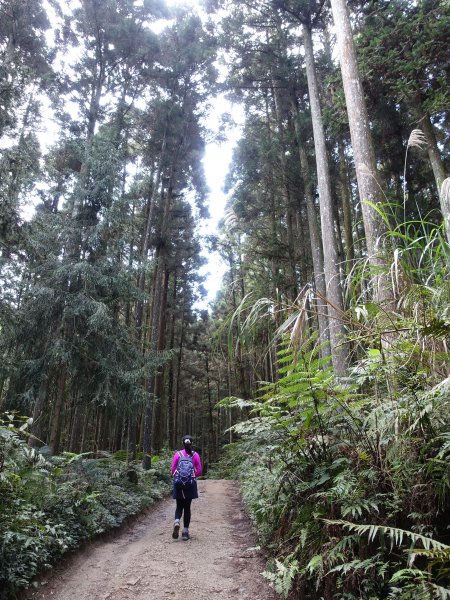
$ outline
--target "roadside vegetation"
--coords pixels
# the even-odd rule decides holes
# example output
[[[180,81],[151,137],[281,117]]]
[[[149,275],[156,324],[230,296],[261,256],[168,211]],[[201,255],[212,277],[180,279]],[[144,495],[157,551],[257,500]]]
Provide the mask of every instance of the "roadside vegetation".
[[[407,599],[450,598],[450,381],[446,341],[450,326],[450,295],[448,246],[435,228],[421,222],[422,236],[409,237],[410,222],[391,229],[388,236],[396,260],[390,266],[394,284],[401,278],[402,286],[391,311],[381,310],[378,304],[363,304],[357,296],[345,317],[348,335],[356,360],[346,376],[337,378],[328,357],[320,358],[321,348],[308,333],[308,317],[304,309],[293,306],[283,312],[289,315],[273,337],[277,350],[277,380],[262,384],[255,401],[231,397],[224,399],[219,406],[241,412],[242,421],[230,428],[237,441],[229,444],[214,474],[240,479],[244,501],[258,531],[261,545],[269,549],[271,558],[265,575],[284,598]],[[269,315],[281,308],[267,300],[241,308],[232,318],[242,323],[241,343],[253,337]]]
[[[140,512],[168,493],[170,486],[170,471],[169,458],[153,457],[151,469],[144,471],[140,465],[127,463],[123,452],[110,455],[104,452],[80,454],[64,453],[58,456],[46,456],[45,449],[40,451],[28,446],[24,438],[28,423],[14,414],[2,415],[0,422],[0,494],[1,500],[0,527],[0,598],[13,598],[20,589],[27,587],[36,575],[53,566],[67,553],[79,547],[84,542],[121,525],[131,516]]]

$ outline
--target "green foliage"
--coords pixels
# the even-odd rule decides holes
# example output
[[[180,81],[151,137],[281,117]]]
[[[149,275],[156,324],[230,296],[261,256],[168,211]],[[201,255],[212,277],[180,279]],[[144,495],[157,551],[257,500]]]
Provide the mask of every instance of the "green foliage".
[[[67,551],[77,548],[80,543],[112,528],[120,526],[126,518],[137,513],[167,493],[169,489],[169,481],[165,471],[169,472],[169,458],[165,457],[154,461],[152,470],[143,471],[139,464],[131,465],[117,457],[92,458],[91,454],[81,455],[70,453],[48,458],[26,445],[22,433],[28,425],[25,418],[7,414],[0,422],[0,564],[0,598],[8,598],[17,590],[28,585],[33,578],[44,569],[50,567]],[[138,479],[128,477],[131,468]]]
[[[415,595],[422,598],[442,597],[449,581],[446,517],[449,511],[450,471],[448,461],[449,446],[448,380],[430,389],[405,382],[402,371],[396,373],[396,392],[380,400],[383,379],[393,381],[397,362],[391,363],[377,351],[370,349],[346,380],[338,382],[313,352],[303,349],[296,355],[284,344],[278,354],[280,380],[262,386],[258,400],[245,402],[237,398],[226,398],[220,405],[250,410],[249,418],[231,428],[239,441],[227,447],[225,457],[230,476],[241,478],[243,498],[264,545],[272,552],[265,575],[284,598],[296,597],[300,592],[308,597],[345,598],[409,598]]]

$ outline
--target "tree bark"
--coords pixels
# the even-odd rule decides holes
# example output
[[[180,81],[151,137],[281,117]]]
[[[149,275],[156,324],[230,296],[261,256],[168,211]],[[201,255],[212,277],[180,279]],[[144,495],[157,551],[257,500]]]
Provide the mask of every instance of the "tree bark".
[[[170,362],[168,377],[167,394],[167,439],[170,447],[173,447],[174,435],[174,389],[175,367],[175,357],[173,357]],[[177,298],[177,291],[178,281],[177,272],[175,269],[173,276],[173,286],[171,300],[171,305],[172,311],[170,327],[169,347],[172,351],[175,345],[175,309]]]
[[[60,445],[60,440],[62,424],[62,411],[64,404],[65,390],[67,375],[66,367],[62,367],[59,377],[58,385],[56,391],[56,397],[53,410],[52,417],[49,446],[51,447],[53,454],[58,454]]]
[[[442,188],[444,180],[446,179],[444,165],[442,161],[438,147],[434,130],[428,114],[424,114],[420,122],[421,127],[427,142],[427,150],[434,176],[438,192],[445,231],[448,243],[450,243],[450,194],[444,192]]]
[[[374,268],[375,272],[372,276],[372,280],[374,299],[389,306],[392,300],[392,293],[388,286],[388,279],[382,272],[385,267],[385,257],[380,249],[386,229],[382,220],[376,211],[370,204],[379,205],[382,200],[382,191],[379,179],[370,131],[366,105],[361,80],[358,69],[352,31],[346,0],[331,0],[331,4],[336,31],[345,96],[360,200],[367,246],[369,264]]]
[[[318,224],[311,179],[308,157],[303,143],[298,120],[298,105],[293,101],[292,106],[295,112],[294,125],[299,155],[300,167],[302,175],[310,240],[315,287],[321,297],[326,297],[326,289],[324,271],[324,262],[322,241]],[[324,356],[330,356],[327,310],[322,300],[317,298],[315,308],[317,310],[320,342],[323,346],[321,354]]]
[[[166,416],[164,412],[163,402],[164,382],[164,367],[159,367],[155,377],[155,397],[153,421],[153,446],[155,451],[158,452],[162,449],[165,441],[165,430]],[[159,325],[159,333],[157,345],[157,353],[159,354],[165,350],[166,336],[166,322],[169,273],[166,269],[163,275],[163,284],[161,292],[162,296],[160,304]]]
[[[33,412],[33,421],[31,429],[31,435],[28,440],[28,445],[31,447],[37,447],[43,441],[41,440],[42,434],[42,421],[44,413],[44,410],[46,403],[48,387],[48,376],[44,373],[39,389]]]
[[[322,236],[323,242],[325,281],[327,290],[330,343],[333,366],[337,374],[343,374],[348,366],[348,352],[345,340],[345,330],[342,324],[343,303],[340,277],[338,265],[338,256],[333,214],[333,205],[329,167],[325,139],[314,60],[311,29],[304,23],[302,29],[304,41],[306,69],[312,121],[316,159]]]
[[[179,427],[180,399],[180,387],[181,371],[186,327],[185,324],[185,308],[184,306],[180,326],[180,335],[179,350],[177,358],[177,370],[175,382],[174,407],[173,430],[172,447],[176,447],[178,438],[180,434]]]
[[[343,143],[339,142],[338,146],[339,164],[340,192],[343,216],[343,221],[345,248],[346,268],[346,273],[350,272],[355,258],[354,251],[353,233],[352,226],[352,219],[351,202],[350,189],[347,171],[347,163],[345,155]]]
[[[169,224],[169,217],[173,196],[173,184],[175,177],[177,155],[175,155],[167,190],[161,189],[161,199],[163,203],[163,212],[161,224],[160,238],[155,257],[155,283],[153,291],[153,304],[151,322],[149,352],[155,355],[161,350],[159,346],[164,336],[164,332],[160,329],[166,325],[162,313],[165,309],[166,295],[164,294],[167,256],[167,240]],[[149,469],[151,464],[153,420],[155,397],[156,373],[150,375],[147,382],[147,401],[144,416],[143,447],[144,455],[142,465],[144,469]]]
[[[80,451],[80,442],[82,433],[84,416],[85,409],[83,405],[83,396],[77,393],[75,398],[74,415],[73,415],[71,431],[69,448],[71,452],[75,452],[75,453]]]
[[[161,252],[161,248],[158,248],[156,258],[156,271],[155,284],[153,292],[153,303],[150,334],[149,354],[156,356],[158,343],[160,335],[159,328],[160,324],[163,281],[165,269],[164,260]],[[143,439],[143,449],[144,455],[142,463],[143,468],[147,470],[150,468],[151,464],[153,421],[155,397],[155,386],[156,374],[150,374],[147,381],[147,399],[144,414]]]

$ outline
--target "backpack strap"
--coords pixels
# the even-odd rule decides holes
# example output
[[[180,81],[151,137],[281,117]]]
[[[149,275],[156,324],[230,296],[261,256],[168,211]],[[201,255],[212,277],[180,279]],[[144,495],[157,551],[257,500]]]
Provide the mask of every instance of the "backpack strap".
[[[175,472],[177,472],[180,464],[180,460],[184,458],[181,451],[177,451],[177,452],[179,456],[175,470]]]

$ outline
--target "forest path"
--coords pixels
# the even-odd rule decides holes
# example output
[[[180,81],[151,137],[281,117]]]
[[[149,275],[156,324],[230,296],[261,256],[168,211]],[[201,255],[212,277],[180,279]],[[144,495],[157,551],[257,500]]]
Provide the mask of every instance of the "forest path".
[[[193,500],[189,542],[171,538],[175,504],[171,498],[161,501],[131,526],[110,540],[94,542],[69,560],[67,566],[57,569],[40,589],[27,592],[26,598],[61,600],[183,600],[187,598],[194,600],[274,600],[278,597],[270,588],[260,573],[265,567],[259,552],[251,548],[255,543],[252,526],[242,509],[237,482],[221,480],[199,481],[199,500]]]

